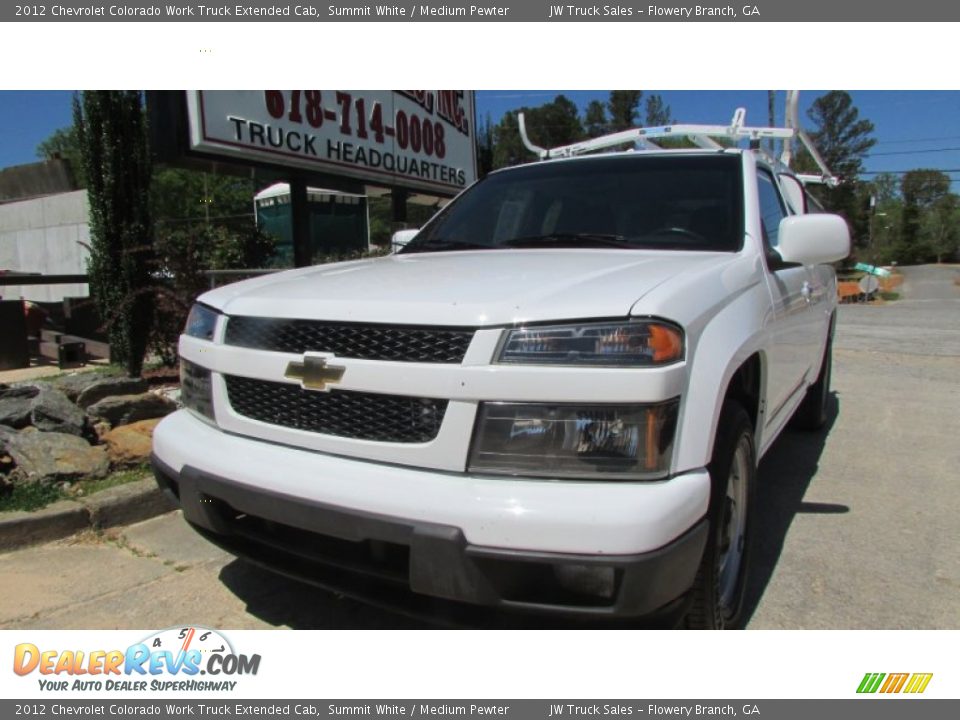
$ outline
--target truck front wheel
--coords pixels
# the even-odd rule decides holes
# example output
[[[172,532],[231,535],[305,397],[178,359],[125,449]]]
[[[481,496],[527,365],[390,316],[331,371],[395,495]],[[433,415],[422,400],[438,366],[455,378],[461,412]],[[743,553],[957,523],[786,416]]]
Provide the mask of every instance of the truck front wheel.
[[[722,408],[711,462],[709,468],[712,484],[709,518],[709,537],[691,594],[691,606],[685,618],[685,625],[692,629],[726,629],[739,627],[742,620],[743,603],[749,566],[753,502],[756,472],[756,456],[753,437],[753,427],[745,410],[737,402],[728,400]]]

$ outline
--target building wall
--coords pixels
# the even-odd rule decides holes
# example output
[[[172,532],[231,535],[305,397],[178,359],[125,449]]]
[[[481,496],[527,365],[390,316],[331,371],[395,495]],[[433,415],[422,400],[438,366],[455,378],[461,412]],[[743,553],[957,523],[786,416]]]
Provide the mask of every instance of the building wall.
[[[0,204],[0,269],[47,274],[86,274],[89,242],[88,209],[86,192],[81,190],[20,201]],[[55,302],[67,297],[85,297],[89,295],[88,284],[70,284],[45,286],[0,286],[0,295],[5,299],[23,298],[41,302]]]

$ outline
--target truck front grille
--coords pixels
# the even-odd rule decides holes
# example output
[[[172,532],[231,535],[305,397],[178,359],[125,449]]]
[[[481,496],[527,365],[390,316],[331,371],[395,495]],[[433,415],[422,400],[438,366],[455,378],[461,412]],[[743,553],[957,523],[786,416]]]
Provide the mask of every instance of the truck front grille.
[[[230,404],[235,412],[245,417],[278,426],[335,436],[374,441],[404,443],[422,443],[431,441],[437,436],[447,407],[447,400],[344,391],[317,392],[303,389],[297,385],[226,375],[225,380]]]
[[[332,353],[340,357],[386,361],[430,363],[461,363],[474,334],[475,329],[397,326],[355,323],[334,323],[321,321],[233,316],[228,319],[225,340],[226,344],[256,349],[300,354],[310,351]]]

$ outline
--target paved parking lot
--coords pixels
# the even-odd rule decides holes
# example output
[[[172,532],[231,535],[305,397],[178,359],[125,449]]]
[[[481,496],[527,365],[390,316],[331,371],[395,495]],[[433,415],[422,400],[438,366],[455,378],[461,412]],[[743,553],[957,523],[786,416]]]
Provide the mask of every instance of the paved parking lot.
[[[957,481],[960,458],[960,290],[952,283],[960,268],[906,268],[902,300],[882,306],[844,305],[840,309],[834,359],[834,416],[826,435],[788,434],[779,439],[761,465],[760,501],[765,526],[760,536],[760,565],[752,596],[756,606],[750,625],[756,628],[959,628],[960,620],[960,486]]]
[[[833,414],[826,434],[789,433],[780,438],[761,465],[758,510],[762,516],[754,576],[749,595],[752,628],[960,628],[960,441],[960,290],[952,282],[960,268],[907,268],[903,300],[885,306],[841,306],[835,350]],[[9,591],[0,594],[0,628],[164,628],[184,621],[224,628],[407,628],[433,625],[284,580],[227,556],[195,536],[175,513],[103,535],[85,534],[62,542],[0,555],[0,584]],[[437,615],[440,624],[464,620],[444,613]]]

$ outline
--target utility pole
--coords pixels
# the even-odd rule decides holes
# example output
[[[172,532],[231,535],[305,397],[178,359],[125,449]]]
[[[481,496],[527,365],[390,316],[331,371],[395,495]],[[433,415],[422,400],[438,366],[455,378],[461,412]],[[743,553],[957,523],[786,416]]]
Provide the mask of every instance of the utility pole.
[[[768,127],[775,127],[775,98],[776,90],[767,90],[768,100]],[[772,157],[776,151],[774,138],[769,138],[769,151]]]

